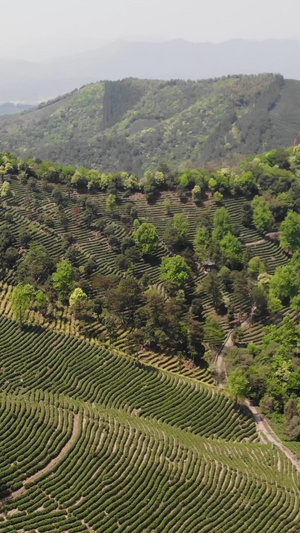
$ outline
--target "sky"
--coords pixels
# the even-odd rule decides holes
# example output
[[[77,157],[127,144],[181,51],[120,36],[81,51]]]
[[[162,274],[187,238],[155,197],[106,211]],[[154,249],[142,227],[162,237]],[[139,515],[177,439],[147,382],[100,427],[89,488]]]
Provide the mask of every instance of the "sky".
[[[119,39],[131,41],[143,40],[150,41],[162,41],[172,39],[184,39],[194,42],[221,42],[231,39],[286,39],[300,38],[299,20],[300,16],[300,0],[105,0],[1,0],[0,58],[34,60],[47,59],[85,51]]]

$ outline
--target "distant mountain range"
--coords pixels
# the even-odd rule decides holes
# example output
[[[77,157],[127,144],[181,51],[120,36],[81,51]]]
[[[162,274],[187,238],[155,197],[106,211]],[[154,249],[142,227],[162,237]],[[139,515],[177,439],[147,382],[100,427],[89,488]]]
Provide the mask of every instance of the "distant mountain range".
[[[17,114],[27,110],[32,109],[33,106],[28,104],[19,104],[8,102],[4,103],[0,103],[0,116],[6,115]]]
[[[246,154],[253,154],[279,147],[289,146],[293,144],[300,130],[300,80],[285,80],[281,75],[261,74],[246,76],[236,76],[198,81],[125,79],[121,81],[109,81],[90,84],[20,115],[0,117],[0,150],[14,150],[21,156],[31,155],[65,164],[97,167],[107,172],[124,170],[140,175],[148,168],[154,169],[164,162],[172,168],[197,167],[207,164],[230,164]]]
[[[220,44],[204,43],[193,43],[182,40],[175,40],[159,43],[118,41],[96,50],[40,63],[0,60],[1,75],[0,86],[0,101],[35,103],[47,100],[88,83],[100,80],[116,80],[129,77],[166,80],[171,79],[189,79],[194,80],[211,78],[234,74],[255,74],[267,72],[281,73],[285,78],[300,79],[300,40],[274,40],[258,41],[232,40]]]

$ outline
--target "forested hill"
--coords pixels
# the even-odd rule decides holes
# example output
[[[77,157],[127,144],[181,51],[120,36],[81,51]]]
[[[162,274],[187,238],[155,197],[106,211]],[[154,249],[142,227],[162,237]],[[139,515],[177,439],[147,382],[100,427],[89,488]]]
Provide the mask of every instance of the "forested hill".
[[[199,81],[185,81],[177,80],[167,81],[128,79],[113,82],[109,81],[94,83],[42,105],[36,109],[17,116],[0,118],[0,150],[13,150],[22,155],[30,154],[59,163],[101,168],[104,172],[125,170],[140,175],[146,170],[156,168],[162,162],[167,163],[171,169],[198,166],[211,162],[216,163],[234,160],[240,155],[259,153],[272,148],[292,145],[300,129],[300,81],[286,80],[280,75],[263,74],[254,76],[237,76]]]

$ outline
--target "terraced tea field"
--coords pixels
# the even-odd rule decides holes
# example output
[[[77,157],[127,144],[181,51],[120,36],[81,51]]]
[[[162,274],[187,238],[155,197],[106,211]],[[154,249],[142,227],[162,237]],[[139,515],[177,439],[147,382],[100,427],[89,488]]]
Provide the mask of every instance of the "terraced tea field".
[[[114,338],[110,334],[105,321],[94,317],[83,326],[72,314],[68,306],[59,302],[54,316],[31,310],[26,313],[27,324],[22,327],[14,320],[10,298],[18,281],[16,270],[6,269],[0,283],[0,532],[7,533],[126,533],[298,533],[300,529],[300,477],[294,466],[278,446],[261,442],[248,409],[232,401],[226,393],[216,387],[210,371],[169,353],[154,352],[146,347],[134,352],[129,330],[119,322]],[[156,287],[165,300],[166,292],[159,275],[161,257],[172,254],[162,239],[169,219],[163,201],[169,198],[171,215],[184,214],[189,222],[189,238],[194,238],[201,212],[206,206],[198,207],[189,200],[181,203],[176,193],[163,193],[155,204],[148,204],[142,194],[118,198],[118,217],[109,216],[106,207],[106,195],[101,193],[86,195],[97,205],[98,217],[109,223],[109,232],[89,227],[83,220],[83,210],[76,193],[62,187],[65,197],[64,213],[66,229],[61,222],[61,214],[53,200],[52,189],[40,187],[37,193],[30,195],[22,180],[11,178],[13,197],[0,208],[0,231],[9,227],[22,254],[19,228],[26,230],[34,241],[43,245],[52,259],[57,262],[64,252],[66,233],[73,235],[79,278],[89,261],[94,260],[96,274],[114,274],[119,279],[149,275],[149,287]],[[134,207],[141,219],[156,224],[159,237],[159,248],[152,258],[140,258],[129,273],[121,269],[118,262],[118,254],[109,241],[111,235],[120,240],[132,237],[132,224],[125,224],[128,205]],[[289,258],[281,248],[257,232],[241,225],[240,199],[225,200],[233,224],[240,224],[243,247],[266,261],[268,272],[272,274],[277,266],[287,263]],[[261,342],[263,319],[244,331],[247,341]],[[212,295],[199,292],[205,317],[213,312]],[[194,286],[206,275],[201,265],[196,266]],[[221,319],[225,333],[231,328],[223,315]],[[217,206],[209,199],[212,215]],[[297,314],[286,307],[285,314]]]
[[[2,317],[0,323],[1,385],[0,406],[1,465],[0,471],[2,502],[0,532],[43,532],[172,531],[195,532],[222,531],[239,532],[280,531],[296,533],[299,522],[299,475],[279,449],[258,442],[253,421],[238,410],[231,401],[214,387],[141,364],[78,339],[34,326],[22,330],[10,319]]]

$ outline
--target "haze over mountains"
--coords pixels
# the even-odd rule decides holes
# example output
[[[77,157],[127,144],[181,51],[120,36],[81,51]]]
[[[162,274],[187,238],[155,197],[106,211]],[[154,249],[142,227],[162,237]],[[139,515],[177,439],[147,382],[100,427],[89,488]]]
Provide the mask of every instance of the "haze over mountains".
[[[0,102],[24,102],[32,104],[47,100],[91,82],[102,80],[116,80],[128,77],[155,79],[202,79],[234,74],[255,74],[267,72],[280,73],[286,78],[300,79],[300,40],[270,40],[260,41],[232,40],[218,44],[208,43],[193,43],[182,40],[175,40],[164,42],[128,42],[120,40],[98,49],[71,56],[62,57],[50,61],[38,62],[0,60],[0,65],[2,74],[0,82]]]

